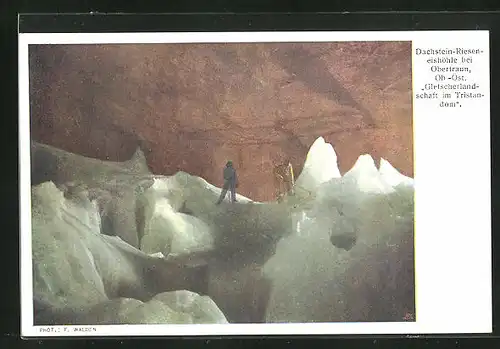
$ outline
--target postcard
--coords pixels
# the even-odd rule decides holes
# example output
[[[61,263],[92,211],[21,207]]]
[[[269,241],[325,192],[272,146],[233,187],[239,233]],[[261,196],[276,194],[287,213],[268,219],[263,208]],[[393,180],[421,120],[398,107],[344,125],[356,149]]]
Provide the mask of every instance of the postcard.
[[[366,31],[83,33],[19,33],[20,152],[22,337],[87,336],[187,336],[208,335],[485,333],[491,331],[490,100],[489,31]]]

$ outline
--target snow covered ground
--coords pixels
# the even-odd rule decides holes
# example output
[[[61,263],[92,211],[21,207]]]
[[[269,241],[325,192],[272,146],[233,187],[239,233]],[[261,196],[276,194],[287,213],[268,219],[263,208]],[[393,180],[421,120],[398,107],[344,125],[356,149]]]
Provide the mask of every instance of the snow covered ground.
[[[167,177],[149,173],[143,154],[138,150],[131,160],[121,163],[101,161],[73,154],[45,145],[33,143],[32,230],[34,279],[35,321],[41,324],[199,323],[252,322],[371,321],[400,321],[408,313],[414,313],[413,225],[413,179],[403,176],[383,159],[378,170],[370,155],[362,155],[350,171],[341,177],[334,148],[320,137],[311,147],[301,174],[297,179],[294,193],[281,202],[255,202],[238,194],[238,203],[215,204],[221,190],[201,178],[182,172]]]

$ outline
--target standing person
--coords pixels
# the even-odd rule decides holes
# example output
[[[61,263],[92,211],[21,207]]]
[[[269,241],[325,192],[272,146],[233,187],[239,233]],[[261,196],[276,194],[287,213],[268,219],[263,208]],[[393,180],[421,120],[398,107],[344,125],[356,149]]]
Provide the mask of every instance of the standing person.
[[[238,185],[236,171],[233,166],[232,161],[228,161],[223,171],[224,185],[220,197],[216,203],[217,205],[221,203],[227,195],[227,191],[230,190],[231,194],[231,202],[236,202],[236,186]]]

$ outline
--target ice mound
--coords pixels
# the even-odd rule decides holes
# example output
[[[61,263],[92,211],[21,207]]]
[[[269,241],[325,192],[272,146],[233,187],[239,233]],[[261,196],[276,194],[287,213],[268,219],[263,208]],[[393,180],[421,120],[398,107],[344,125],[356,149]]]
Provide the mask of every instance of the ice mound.
[[[159,294],[146,302],[131,298],[119,298],[105,301],[88,308],[48,308],[42,309],[36,314],[39,322],[48,322],[43,320],[57,318],[58,322],[70,325],[93,325],[97,324],[104,325],[133,324],[223,324],[228,323],[224,315],[210,298],[187,291],[173,291]]]
[[[377,170],[372,157],[366,154],[360,156],[352,169],[342,177],[335,177],[318,185],[313,200],[312,208],[306,211],[306,217],[300,221],[300,233],[283,238],[279,243],[275,255],[265,264],[265,274],[274,281],[266,316],[266,322],[314,322],[351,321],[401,321],[406,313],[414,313],[413,227],[413,180],[400,174],[386,160],[382,161],[381,170]]]
[[[366,154],[360,156],[352,168],[342,178],[335,178],[323,183],[318,187],[314,197],[314,202],[311,209],[307,211],[307,217],[312,218],[310,230],[326,231],[330,237],[330,242],[335,246],[348,250],[354,246],[360,234],[367,230],[372,231],[379,231],[379,226],[395,219],[389,211],[393,209],[390,201],[400,197],[396,194],[396,188],[386,182],[376,167],[372,157]],[[381,222],[382,214],[388,217],[389,221]],[[376,204],[368,204],[374,200]]]
[[[146,302],[159,293],[178,290],[190,290],[194,292],[207,292],[207,269],[203,267],[180,265],[145,254],[119,238],[100,234],[99,215],[97,209],[84,194],[67,200],[62,193],[52,182],[46,182],[32,188],[32,246],[34,297],[39,304],[45,304],[44,309],[61,309],[62,312],[74,309],[88,309],[118,298],[132,298]],[[57,321],[49,316],[45,321]]]
[[[354,165],[349,171],[345,173],[342,179],[346,184],[349,182],[357,187],[358,190],[365,193],[376,193],[387,194],[394,191],[393,186],[385,181],[376,167],[374,160],[370,155],[366,154],[360,156]]]
[[[338,167],[336,154],[331,144],[325,142],[324,137],[319,137],[312,145],[308,153],[301,173],[296,181],[296,187],[302,189],[307,192],[314,192],[320,184],[328,181],[333,178],[337,178],[341,177]]]
[[[141,241],[141,249],[148,253],[162,252],[166,256],[212,251],[211,256],[215,258],[229,258],[233,252],[239,252],[244,245],[247,250],[278,240],[281,236],[292,233],[293,229],[288,211],[285,206],[274,203],[261,204],[239,195],[237,204],[223,203],[219,205],[215,205],[221,189],[208,184],[204,179],[180,172],[173,176],[169,177],[156,178],[153,185],[145,192],[141,199],[141,209],[144,219]],[[255,260],[259,256],[247,253],[248,260]]]
[[[380,161],[380,165],[379,172],[384,181],[393,187],[400,185],[409,186],[413,187],[413,179],[409,177],[403,175],[398,171],[386,160],[382,158]]]
[[[153,253],[160,252],[166,256],[169,254],[179,254],[211,249],[213,246],[212,234],[209,227],[201,220],[193,216],[180,212],[179,211],[184,203],[184,196],[173,177],[163,179],[155,179],[153,184],[144,194],[141,199],[144,221],[141,234],[141,250],[147,253]]]

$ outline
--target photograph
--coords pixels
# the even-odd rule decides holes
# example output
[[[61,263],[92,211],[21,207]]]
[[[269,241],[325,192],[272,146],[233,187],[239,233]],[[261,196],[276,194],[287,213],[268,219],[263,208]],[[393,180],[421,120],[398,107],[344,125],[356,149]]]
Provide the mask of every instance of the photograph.
[[[29,65],[29,128],[31,172],[30,229],[22,235],[31,241],[32,308],[33,326],[63,326],[220,324],[393,323],[418,321],[416,312],[414,206],[414,144],[412,70],[412,41],[360,41],[302,42],[31,43],[28,47]]]

